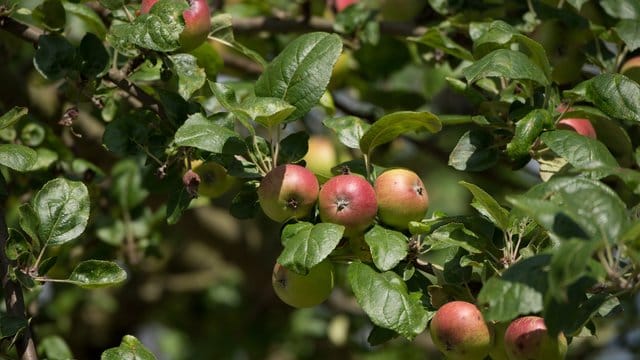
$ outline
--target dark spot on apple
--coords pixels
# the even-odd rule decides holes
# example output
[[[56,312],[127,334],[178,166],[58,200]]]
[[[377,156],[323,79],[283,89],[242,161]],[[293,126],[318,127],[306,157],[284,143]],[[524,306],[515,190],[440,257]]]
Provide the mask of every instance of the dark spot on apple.
[[[422,196],[424,191],[422,187],[417,187],[416,190],[417,194],[421,196]]]
[[[291,209],[296,209],[299,205],[298,201],[294,198],[292,198],[287,201],[287,207]]]
[[[343,210],[349,206],[349,201],[345,199],[339,199],[337,200],[336,201],[337,209],[338,211],[342,211]]]

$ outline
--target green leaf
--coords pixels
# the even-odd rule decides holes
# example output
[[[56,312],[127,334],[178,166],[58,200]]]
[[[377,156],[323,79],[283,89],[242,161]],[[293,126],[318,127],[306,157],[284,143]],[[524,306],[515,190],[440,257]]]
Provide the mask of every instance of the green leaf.
[[[378,273],[368,266],[357,261],[349,265],[347,275],[357,301],[375,325],[395,331],[408,339],[412,339],[419,334],[423,332],[426,327],[428,318],[427,313],[423,307],[420,293],[409,293],[406,284],[401,277],[392,272]]]
[[[626,19],[636,19],[640,17],[640,4],[635,0],[600,0],[599,2],[601,7],[604,9],[607,14],[615,18]]]
[[[617,167],[618,163],[605,146],[599,141],[581,135],[569,130],[557,130],[543,133],[540,138],[547,146],[557,154],[564,158],[573,166],[579,169],[588,170],[592,170],[588,174],[597,179],[601,178],[608,175],[608,171],[598,170],[601,167]]]
[[[507,210],[498,204],[498,203],[494,198],[479,187],[473,184],[462,181],[459,183],[468,189],[473,195],[473,200],[471,204],[479,213],[486,217],[501,230],[506,231],[509,226],[509,214]]]
[[[450,154],[449,160],[448,164],[457,170],[464,171],[480,171],[485,170],[495,165],[498,159],[498,152],[494,146],[494,139],[490,133],[480,130],[470,130],[463,134]]]
[[[640,21],[636,19],[623,19],[618,22],[614,29],[618,35],[625,43],[629,51],[633,51],[640,47]]]
[[[188,192],[186,188],[180,183],[179,189],[171,191],[168,198],[167,203],[166,213],[167,223],[170,225],[174,225],[178,222],[182,215],[188,208],[193,198]]]
[[[258,123],[268,128],[274,128],[287,120],[287,118],[297,109],[285,101],[278,98],[266,97],[249,97],[242,101],[237,109],[243,111],[252,119]]]
[[[55,335],[49,335],[41,340],[38,345],[38,351],[45,354],[46,358],[50,360],[64,360],[73,359],[74,357],[69,347],[63,338],[59,336]]]
[[[625,120],[640,122],[640,85],[623,75],[619,74],[604,73],[591,79],[586,82],[586,92],[584,96],[603,112],[612,117]]]
[[[25,172],[30,170],[37,162],[37,152],[30,148],[22,145],[14,144],[0,144],[0,165],[5,166],[19,172]]]
[[[257,188],[260,182],[254,181],[248,181],[243,184],[241,189],[233,199],[229,209],[232,216],[239,219],[249,219],[254,217],[258,213],[259,205],[259,199],[257,193]]]
[[[292,121],[300,118],[316,105],[325,91],[330,79],[333,68],[342,50],[342,41],[338,35],[319,32],[299,36],[288,45],[266,68],[255,84],[255,92],[258,97],[273,97],[282,99],[297,108],[287,119]]]
[[[335,248],[341,240],[344,230],[344,226],[335,224],[325,223],[312,224],[307,222],[300,222],[285,226],[282,232],[281,238],[284,248],[277,260],[279,264],[300,274],[307,274],[309,269],[318,264],[328,256]]]
[[[100,39],[104,40],[107,32],[107,30],[103,21],[97,13],[89,7],[81,3],[75,3],[66,1],[62,3],[68,17],[70,17],[69,22],[70,24],[74,19],[74,17],[80,19],[89,31],[97,35]],[[119,8],[123,5],[121,0],[116,0],[121,4],[116,7]]]
[[[196,57],[190,54],[182,53],[178,54],[168,56],[170,60],[170,67],[173,71],[173,73],[177,79],[178,87],[178,92],[183,99],[188,100],[191,98],[192,94],[202,87],[205,83],[206,79],[206,75],[204,70],[198,66]]]
[[[80,63],[80,71],[85,77],[89,79],[104,75],[107,71],[110,60],[109,55],[102,42],[97,36],[91,33],[87,33],[83,38],[78,49],[78,55]]]
[[[531,60],[523,53],[517,51],[505,49],[499,49],[490,53],[463,70],[463,74],[468,82],[472,83],[480,79],[488,77],[503,77],[509,79],[525,79],[534,81],[542,85],[548,85],[549,81],[545,74],[538,65]]]
[[[454,56],[463,60],[473,61],[475,60],[472,54],[465,48],[455,42],[445,34],[442,30],[435,28],[429,28],[420,38],[412,37],[408,38],[408,40],[423,44],[442,51],[447,54]]]
[[[62,178],[57,178],[46,183],[33,199],[30,206],[35,210],[35,214],[38,222],[37,232],[39,241],[47,245],[60,245],[75,239],[82,234],[86,227],[90,211],[90,204],[88,191],[86,187],[82,182],[72,181]]]
[[[229,14],[222,13],[216,14],[211,18],[211,32],[210,37],[223,44],[230,47],[251,59],[262,66],[263,68],[267,66],[267,63],[259,53],[248,48],[235,40],[233,32],[232,16]]]
[[[6,255],[9,260],[14,261],[18,260],[23,255],[31,253],[33,250],[31,245],[28,240],[24,237],[22,233],[14,229],[9,229],[9,237],[6,244],[5,249]]]
[[[346,146],[353,149],[360,149],[360,141],[362,137],[369,129],[371,125],[365,121],[355,116],[344,116],[342,117],[324,119],[323,124],[335,132],[340,142]]]
[[[36,212],[29,202],[24,204],[19,207],[19,219],[20,226],[25,233],[34,241],[38,244],[40,243],[38,232],[38,216]]]
[[[28,114],[28,108],[24,107],[13,107],[11,110],[1,116],[0,117],[0,130],[10,127],[17,123],[20,119]]]
[[[33,60],[35,68],[39,71],[41,75],[50,80],[56,80],[62,78],[70,71],[77,69],[76,50],[66,38],[62,36],[53,34],[51,35],[41,35],[38,40],[38,45]]]
[[[592,261],[592,256],[601,244],[597,242],[589,242],[579,239],[571,239],[561,243],[558,248],[554,248],[554,254],[551,261],[549,271],[549,285],[550,293],[558,300],[563,301],[567,301],[567,288],[573,283],[583,276],[584,276],[587,269],[587,265]]]
[[[125,2],[124,0],[99,0],[99,3],[106,8],[110,10],[115,10],[120,8],[124,6]]]
[[[237,133],[217,124],[213,121],[204,117],[201,113],[197,113],[188,117],[185,122],[176,132],[174,141],[179,146],[186,146],[193,147],[213,153],[227,153],[231,154],[240,153],[244,148],[244,144]]]
[[[48,30],[55,31],[59,31],[64,28],[66,20],[66,15],[65,10],[60,0],[45,0],[39,5],[33,9],[32,14],[33,18],[43,27]]]
[[[141,204],[149,194],[149,190],[143,186],[143,175],[139,163],[132,158],[128,158],[120,161],[112,167],[111,172],[112,184],[110,190],[120,206],[124,210],[132,209]]]
[[[451,222],[438,228],[430,234],[425,237],[425,242],[431,244],[431,249],[434,250],[451,247],[458,247],[463,249],[472,254],[477,254],[482,252],[481,249],[485,247],[486,243],[474,233],[465,227],[465,225],[461,223]]]
[[[308,151],[309,133],[305,131],[299,131],[288,136],[281,140],[278,156],[278,164],[294,163],[298,162],[304,158]]]
[[[4,313],[0,313],[0,338],[14,337],[16,334],[28,325],[27,319],[23,316],[19,316],[11,315]]]
[[[486,321],[504,322],[512,320],[522,314],[539,313],[543,308],[543,295],[547,289],[547,276],[545,269],[549,264],[551,259],[550,255],[537,255],[518,262],[506,270],[501,277],[494,276],[485,283],[478,295],[478,305],[482,312]]]
[[[107,287],[117,285],[123,282],[127,279],[127,273],[119,266],[114,262],[98,260],[88,260],[79,263],[68,278],[67,282],[74,284],[83,288],[96,288]]]
[[[384,144],[393,140],[399,136],[406,133],[427,130],[433,133],[440,131],[442,126],[440,121],[437,116],[429,112],[420,112],[402,111],[385,115],[376,121],[364,134],[360,140],[360,148],[364,154],[369,154],[378,146]]]
[[[108,349],[103,352],[100,359],[103,360],[156,360],[156,358],[138,339],[131,335],[125,335],[122,340],[120,345],[117,347]]]
[[[551,115],[548,111],[541,109],[535,109],[516,122],[516,126],[515,133],[511,141],[507,145],[507,154],[512,160],[517,161],[524,158],[526,162],[530,158],[529,155],[531,148],[542,132],[547,127],[552,127],[553,123]]]
[[[180,46],[179,38],[184,28],[184,19],[182,15],[183,11],[189,8],[187,2],[181,1],[159,0],[151,9],[149,13],[137,16],[132,23],[117,24],[112,27],[111,33],[117,37],[122,38],[122,41],[132,43],[139,47],[155,51],[166,52],[177,50]]]
[[[392,269],[408,255],[408,240],[406,236],[400,232],[388,229],[378,225],[376,225],[364,235],[365,242],[369,245],[374,263],[379,270],[386,271]]]
[[[120,156],[135,155],[141,152],[140,145],[148,143],[150,127],[148,125],[153,121],[158,120],[157,115],[145,110],[127,113],[119,116],[113,121],[108,124],[105,129],[102,140],[105,147],[110,151]]]

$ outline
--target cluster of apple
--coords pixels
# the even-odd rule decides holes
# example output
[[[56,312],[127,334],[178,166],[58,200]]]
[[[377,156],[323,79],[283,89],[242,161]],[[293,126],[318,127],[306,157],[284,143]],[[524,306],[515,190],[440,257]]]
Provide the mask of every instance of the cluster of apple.
[[[267,217],[279,222],[315,218],[317,204],[317,215],[321,222],[328,222],[344,226],[344,238],[355,239],[361,236],[377,219],[388,226],[402,230],[407,228],[409,222],[421,220],[426,214],[429,202],[427,192],[422,181],[418,175],[410,170],[399,168],[387,170],[380,174],[372,185],[362,176],[348,172],[332,177],[321,186],[314,173],[305,167],[294,164],[284,164],[276,167],[266,174],[257,190],[260,206]],[[330,261],[324,261],[311,269],[308,275],[301,275],[287,269],[279,264],[275,265],[272,281],[276,294],[286,303],[295,307],[307,307],[316,305],[327,299],[333,287],[333,270]]]
[[[488,356],[495,360],[558,360],[564,358],[567,350],[567,340],[561,332],[555,338],[549,335],[543,318],[536,316],[527,316],[515,319],[509,324],[499,325],[488,325],[477,307],[473,304],[463,301],[452,301],[441,306],[437,311],[431,321],[430,328],[431,337],[435,345],[448,359],[481,360]]]

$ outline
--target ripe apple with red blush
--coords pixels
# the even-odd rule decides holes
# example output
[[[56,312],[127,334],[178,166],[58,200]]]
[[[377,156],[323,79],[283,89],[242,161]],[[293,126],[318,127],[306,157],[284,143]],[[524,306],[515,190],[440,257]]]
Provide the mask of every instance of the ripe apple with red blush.
[[[337,12],[341,12],[342,11],[347,7],[358,2],[358,0],[335,0],[335,7]]]
[[[324,184],[320,190],[318,200],[320,217],[323,222],[329,222],[345,226],[344,237],[350,237],[360,234],[369,227],[373,223],[378,210],[375,191],[369,182],[361,176],[352,174],[344,174],[333,177]]]
[[[555,338],[549,335],[543,318],[536,316],[526,316],[513,320],[506,330],[504,336],[505,349],[510,360],[559,360],[564,359],[567,351],[567,341],[564,335],[560,332]]]
[[[180,35],[180,51],[187,52],[196,48],[202,44],[207,38],[211,30],[210,10],[208,5],[207,0],[188,0],[189,8],[184,11],[182,15],[185,23],[184,29]],[[156,4],[158,0],[142,0],[140,10],[141,14],[146,14],[150,12],[152,7]],[[185,0],[173,0],[176,1],[187,1]]]
[[[399,229],[407,229],[409,221],[419,221],[425,216],[429,205],[429,198],[425,187],[419,176],[412,170],[398,168],[385,171],[377,177],[374,187],[378,204],[378,215],[380,220],[384,223]]]
[[[260,205],[265,214],[271,219],[279,222],[283,222],[290,219],[298,219],[303,218],[309,215],[313,209],[318,198],[319,184],[315,175],[308,169],[299,165],[291,164],[279,165],[264,176],[257,190]]]
[[[436,312],[431,321],[430,328],[430,332],[432,340],[438,349],[444,354],[447,359],[458,360],[483,360],[488,354],[492,345],[491,332],[480,311],[474,304],[463,301],[452,301],[441,306]]]
[[[560,120],[556,126],[557,129],[571,130],[576,132],[581,135],[594,139],[598,138],[597,137],[596,132],[592,124],[588,119],[580,118],[565,118]]]

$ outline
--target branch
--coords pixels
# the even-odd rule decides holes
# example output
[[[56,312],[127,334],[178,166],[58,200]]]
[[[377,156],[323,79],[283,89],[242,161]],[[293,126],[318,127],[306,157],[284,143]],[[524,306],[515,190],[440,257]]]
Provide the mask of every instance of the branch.
[[[335,32],[334,27],[334,23],[325,19],[318,17],[312,17],[306,20],[305,19],[299,20],[275,18],[276,17],[255,17],[251,18],[234,18],[232,21],[232,26],[235,33],[247,33],[254,34],[260,31],[266,31],[276,33],[303,32],[321,31],[326,32]],[[422,35],[426,32],[426,28],[421,26],[414,26],[405,23],[387,22],[380,22],[380,30],[382,33],[396,36],[418,36]]]
[[[24,301],[21,285],[15,281],[11,280],[10,273],[10,268],[14,265],[8,258],[5,252],[6,246],[8,239],[8,230],[6,225],[4,208],[0,208],[0,276],[7,312],[11,315],[22,318],[28,321]],[[19,357],[23,360],[37,360],[38,356],[32,336],[29,323],[22,332],[16,344]]]
[[[102,78],[114,84],[119,88],[129,94],[135,101],[130,101],[135,107],[146,107],[157,113],[161,118],[166,120],[166,114],[160,102],[140,88],[128,80],[123,72],[116,69],[112,69]],[[36,27],[26,25],[18,22],[8,17],[0,17],[0,29],[4,30],[32,43],[36,46],[40,36],[44,34],[43,30]]]

